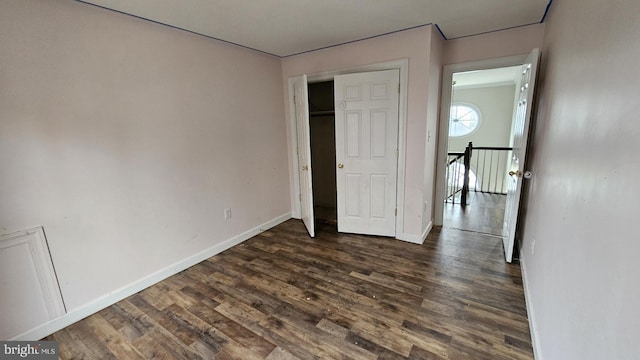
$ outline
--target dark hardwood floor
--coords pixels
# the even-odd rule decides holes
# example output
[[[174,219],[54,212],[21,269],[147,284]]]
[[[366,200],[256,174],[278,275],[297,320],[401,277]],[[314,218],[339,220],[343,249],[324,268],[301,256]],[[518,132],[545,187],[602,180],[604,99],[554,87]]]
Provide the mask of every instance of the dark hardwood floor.
[[[60,342],[60,359],[475,359],[533,359],[519,265],[504,263],[500,238],[446,228],[433,230],[422,246],[387,238],[337,233],[331,225],[318,223],[317,238],[309,238],[299,220],[290,220],[134,295],[46,338]]]
[[[468,197],[467,206],[463,207],[459,204],[459,195],[455,204],[445,203],[443,215],[443,225],[446,227],[500,236],[502,233],[506,199],[506,195],[482,193],[470,191]]]

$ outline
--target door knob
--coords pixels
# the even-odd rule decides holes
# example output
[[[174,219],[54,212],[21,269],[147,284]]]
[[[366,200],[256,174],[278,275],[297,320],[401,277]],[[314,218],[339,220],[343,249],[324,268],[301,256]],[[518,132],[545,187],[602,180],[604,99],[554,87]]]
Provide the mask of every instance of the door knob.
[[[519,171],[509,171],[508,175],[509,174],[511,176],[523,177],[526,179],[531,179],[533,176],[532,172],[530,171],[523,172],[518,170]]]
[[[339,169],[341,169],[345,166],[344,165],[343,163],[339,163],[338,166]]]

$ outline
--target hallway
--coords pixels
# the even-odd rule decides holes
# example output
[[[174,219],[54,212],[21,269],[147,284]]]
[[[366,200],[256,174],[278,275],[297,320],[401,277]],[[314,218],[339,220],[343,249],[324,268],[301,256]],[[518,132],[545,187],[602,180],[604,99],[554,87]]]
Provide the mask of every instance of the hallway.
[[[463,208],[459,203],[459,194],[455,204],[445,203],[443,217],[443,226],[450,228],[475,232],[497,236],[501,236],[502,232],[504,213],[505,209],[506,195],[475,192],[471,191],[468,196],[467,206]]]

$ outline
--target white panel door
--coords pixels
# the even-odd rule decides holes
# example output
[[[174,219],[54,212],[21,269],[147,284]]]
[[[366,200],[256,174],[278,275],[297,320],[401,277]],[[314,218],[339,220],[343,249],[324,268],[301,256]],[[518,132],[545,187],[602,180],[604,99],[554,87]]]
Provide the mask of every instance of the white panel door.
[[[512,262],[513,251],[515,242],[515,237],[521,194],[524,169],[523,167],[526,154],[530,121],[532,110],[536,76],[539,57],[539,49],[534,49],[529,55],[522,66],[521,83],[519,91],[519,95],[514,122],[514,135],[513,150],[509,168],[509,177],[507,185],[507,195],[503,228],[503,240],[506,262]]]
[[[42,227],[0,236],[0,340],[20,339],[20,335],[66,313]]]
[[[296,78],[293,84],[295,112],[297,132],[297,139],[298,169],[300,188],[299,198],[301,205],[301,218],[311,237],[315,236],[312,181],[311,159],[310,136],[308,102],[308,91],[306,74]]]
[[[395,236],[398,139],[399,73],[398,69],[336,76],[334,80],[334,87],[336,114],[336,166],[338,231],[343,232],[387,236]]]

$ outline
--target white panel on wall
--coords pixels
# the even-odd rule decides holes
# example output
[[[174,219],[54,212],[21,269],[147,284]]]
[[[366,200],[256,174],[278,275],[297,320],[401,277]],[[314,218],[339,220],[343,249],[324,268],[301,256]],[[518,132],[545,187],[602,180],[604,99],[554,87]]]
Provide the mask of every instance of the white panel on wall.
[[[19,335],[66,313],[64,305],[42,227],[39,227],[15,233],[0,236],[0,310],[0,339],[12,339]]]

